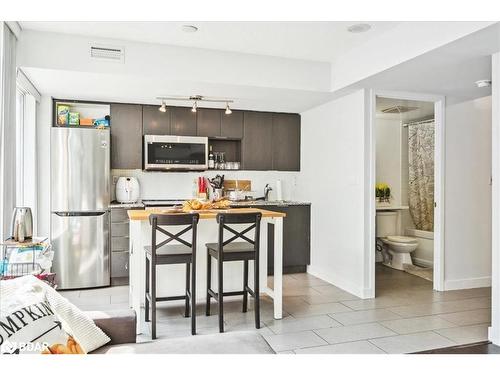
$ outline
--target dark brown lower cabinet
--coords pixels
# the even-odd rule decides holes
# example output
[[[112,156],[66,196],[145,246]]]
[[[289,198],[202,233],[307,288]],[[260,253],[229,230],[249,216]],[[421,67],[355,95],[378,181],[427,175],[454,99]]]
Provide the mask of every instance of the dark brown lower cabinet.
[[[287,213],[284,220],[283,231],[283,274],[291,273],[306,272],[306,268],[310,263],[310,205],[278,206],[270,206],[269,205],[259,207],[268,210]],[[274,274],[274,225],[268,223],[268,275]]]

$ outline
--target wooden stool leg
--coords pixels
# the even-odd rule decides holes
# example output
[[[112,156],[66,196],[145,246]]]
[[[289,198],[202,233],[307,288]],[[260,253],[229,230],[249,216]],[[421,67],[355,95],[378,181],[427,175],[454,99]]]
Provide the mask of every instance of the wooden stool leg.
[[[255,304],[255,325],[258,330],[260,327],[260,300],[259,279],[259,261],[257,256],[254,262],[254,278],[255,276],[254,282]]]
[[[152,259],[151,262],[151,330],[152,340],[156,339],[156,263],[154,259]]]
[[[211,297],[208,291],[211,287],[211,256],[207,250],[207,285],[206,304],[206,316],[210,316],[210,311]]]
[[[244,260],[243,280],[243,307],[242,312],[246,313],[248,309],[248,295],[247,291],[248,285],[248,260]]]
[[[145,263],[146,267],[145,272],[145,321],[148,322],[150,321],[149,316],[149,304],[148,295],[150,291],[150,264],[149,260],[146,255]]]
[[[224,333],[223,305],[223,261],[220,259],[218,259],[218,297],[219,329],[220,333]]]
[[[190,267],[190,263],[186,263],[186,276],[185,295],[185,317],[189,317],[190,315],[189,307],[190,305],[189,297],[190,291],[190,272],[191,274]]]

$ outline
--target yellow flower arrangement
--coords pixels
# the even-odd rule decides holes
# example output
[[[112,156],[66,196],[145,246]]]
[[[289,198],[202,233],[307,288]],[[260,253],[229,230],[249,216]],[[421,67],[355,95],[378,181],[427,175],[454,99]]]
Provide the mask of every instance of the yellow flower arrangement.
[[[376,197],[380,199],[378,200],[381,202],[390,200],[391,190],[388,184],[384,183],[376,183],[375,189]]]

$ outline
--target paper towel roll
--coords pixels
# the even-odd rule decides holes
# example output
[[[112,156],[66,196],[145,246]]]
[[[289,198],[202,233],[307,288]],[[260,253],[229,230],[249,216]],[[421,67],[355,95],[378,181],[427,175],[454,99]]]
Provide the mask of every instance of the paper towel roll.
[[[282,187],[282,182],[281,180],[277,180],[276,187],[276,192],[277,200],[283,200]]]

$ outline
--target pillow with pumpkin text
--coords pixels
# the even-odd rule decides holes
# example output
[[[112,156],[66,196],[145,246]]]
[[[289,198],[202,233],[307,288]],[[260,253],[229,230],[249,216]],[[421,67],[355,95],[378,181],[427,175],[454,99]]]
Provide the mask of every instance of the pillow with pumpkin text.
[[[111,340],[82,312],[45,283],[32,276],[26,276],[14,279],[0,281],[0,354],[84,354],[97,348]]]

